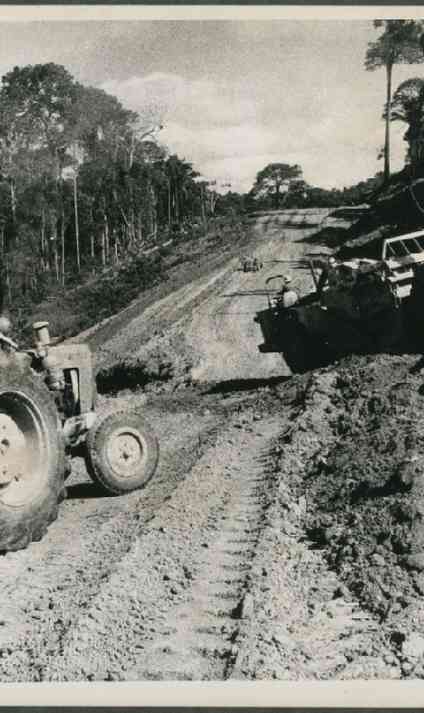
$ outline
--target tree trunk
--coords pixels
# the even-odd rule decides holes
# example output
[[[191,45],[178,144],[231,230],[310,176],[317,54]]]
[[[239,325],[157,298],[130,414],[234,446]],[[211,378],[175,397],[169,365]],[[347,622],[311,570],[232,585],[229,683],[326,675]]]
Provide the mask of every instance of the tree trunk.
[[[9,178],[10,193],[11,203],[12,218],[13,226],[15,226],[16,222],[16,196],[15,183],[13,178]]]
[[[77,174],[75,170],[73,183],[74,191],[74,208],[75,230],[76,254],[77,267],[77,271],[80,272],[80,255],[79,232],[78,204],[77,176]]]
[[[95,253],[95,244],[94,225],[93,204],[91,201],[90,208],[90,256],[94,263]],[[93,268],[94,270],[94,266],[93,264]]]
[[[136,238],[135,219],[135,214],[133,205],[132,205],[129,212],[130,216],[130,223],[129,227],[130,233],[130,240],[132,245],[135,246],[136,242]]]
[[[52,233],[50,240],[50,248],[53,252],[53,260],[55,272],[56,281],[59,282],[60,277],[59,272],[58,244],[58,240],[57,225],[57,221],[55,217],[50,217],[50,225]]]
[[[47,271],[47,253],[46,249],[45,230],[45,213],[43,207],[41,215],[40,243],[41,249],[41,268],[43,272]]]
[[[57,243],[57,239],[55,239],[54,243],[54,257],[55,269],[56,281],[59,282],[59,267],[58,256]]]
[[[201,202],[202,218],[205,234],[207,231],[207,219],[206,215],[205,196],[205,191],[203,183],[201,186]]]
[[[154,229],[155,241],[158,233],[158,197],[154,186],[152,182],[150,182],[150,197],[152,208],[152,216]]]
[[[179,213],[180,215],[179,206],[179,200],[178,191],[178,187],[176,184],[174,193],[175,207],[175,219],[178,224],[179,222]]]
[[[392,75],[393,65],[389,62],[386,66],[386,78],[387,82],[386,87],[386,108],[385,131],[384,161],[384,183],[387,183],[390,177],[390,125],[391,103],[392,81]]]
[[[105,230],[102,230],[101,239],[101,256],[102,266],[105,267],[106,261],[105,239]]]
[[[61,217],[61,227],[60,231],[61,237],[61,283],[63,287],[65,284],[65,225],[64,212],[62,208]]]
[[[107,216],[108,215],[104,214],[104,248],[105,260],[104,265],[109,259],[109,227],[108,223]]]
[[[170,228],[171,224],[171,183],[169,178],[168,180],[168,225]]]
[[[8,299],[9,306],[13,305],[12,304],[12,295],[11,286],[10,273],[9,262],[9,258],[10,257],[6,256],[6,283]]]

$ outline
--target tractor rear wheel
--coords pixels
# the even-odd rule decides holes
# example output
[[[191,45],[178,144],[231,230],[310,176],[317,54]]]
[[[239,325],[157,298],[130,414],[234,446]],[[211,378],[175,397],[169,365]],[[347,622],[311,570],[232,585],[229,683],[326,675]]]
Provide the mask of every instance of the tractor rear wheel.
[[[31,541],[39,541],[45,533],[49,524],[56,519],[63,486],[65,456],[62,436],[56,408],[50,393],[36,374],[12,358],[0,363],[0,551],[24,549]]]
[[[122,410],[99,416],[88,434],[86,442],[86,466],[91,477],[96,482],[108,493],[112,495],[118,495],[141,488],[150,480],[156,470],[159,454],[159,445],[156,437],[147,422],[135,411]]]

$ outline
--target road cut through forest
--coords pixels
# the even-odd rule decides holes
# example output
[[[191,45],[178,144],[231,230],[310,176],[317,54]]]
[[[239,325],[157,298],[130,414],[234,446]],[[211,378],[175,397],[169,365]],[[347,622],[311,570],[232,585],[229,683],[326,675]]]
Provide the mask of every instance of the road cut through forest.
[[[259,272],[243,272],[236,255],[206,271],[137,311],[137,305],[84,337],[96,350],[101,410],[120,404],[139,409],[157,430],[161,451],[158,472],[145,489],[122,497],[103,497],[89,479],[82,463],[76,460],[59,516],[42,541],[1,558],[0,676],[2,681],[297,680],[424,677],[424,536],[423,532],[424,380],[419,367],[420,355],[353,356],[308,374],[293,376],[279,354],[260,354],[261,333],[252,317],[266,305],[265,280],[273,274],[290,272],[299,292],[312,290],[312,277],[294,261],[324,247],[307,242],[327,213],[310,214],[295,228],[283,212],[262,214],[253,221],[245,245],[264,265]]]

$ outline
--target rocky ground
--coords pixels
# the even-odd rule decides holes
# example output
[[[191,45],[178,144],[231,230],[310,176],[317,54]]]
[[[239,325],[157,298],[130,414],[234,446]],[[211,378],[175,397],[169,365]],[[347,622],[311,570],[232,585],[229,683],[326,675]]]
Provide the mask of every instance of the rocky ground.
[[[172,291],[149,302],[145,297],[120,316],[85,335],[97,350],[101,410],[120,403],[140,409],[156,429],[162,449],[158,473],[144,491],[117,498],[101,497],[79,461],[75,461],[66,500],[43,542],[1,557],[0,676],[2,681],[239,680],[399,679],[424,677],[423,532],[424,381],[419,355],[385,355],[349,358],[323,369],[293,378],[279,355],[261,355],[256,348],[262,337],[252,315],[265,305],[264,282],[271,274],[290,271],[299,290],[311,289],[311,276],[292,262],[312,249],[303,239],[317,230],[325,214],[300,215],[298,227],[286,226],[284,213],[258,216],[246,241],[265,264],[261,273],[242,273],[236,255],[204,267]]]

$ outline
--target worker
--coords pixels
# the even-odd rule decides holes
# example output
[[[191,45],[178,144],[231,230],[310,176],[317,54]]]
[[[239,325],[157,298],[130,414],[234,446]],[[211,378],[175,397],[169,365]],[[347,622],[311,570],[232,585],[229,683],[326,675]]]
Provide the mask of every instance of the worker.
[[[273,306],[287,308],[294,306],[298,301],[298,295],[296,291],[291,288],[291,282],[292,278],[288,275],[283,275],[283,281],[282,286],[280,290],[272,301]]]
[[[322,264],[322,271],[318,281],[317,288],[317,295],[320,300],[324,288],[331,279],[331,277],[335,274],[337,265],[337,261],[334,257],[330,256],[328,260]]]

